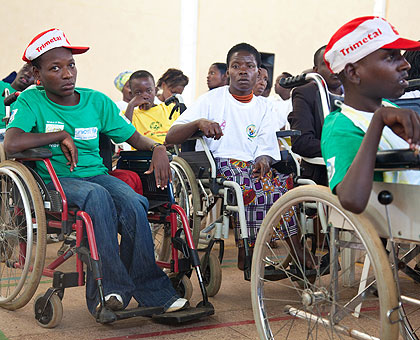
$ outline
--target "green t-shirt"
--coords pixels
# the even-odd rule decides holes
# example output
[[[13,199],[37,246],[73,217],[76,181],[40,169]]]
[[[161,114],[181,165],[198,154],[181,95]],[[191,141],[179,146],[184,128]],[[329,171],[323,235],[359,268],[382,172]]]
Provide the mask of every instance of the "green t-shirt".
[[[5,129],[6,125],[4,121],[2,121],[2,119],[5,115],[5,113],[4,98],[3,93],[6,88],[9,89],[10,93],[10,94],[16,92],[16,91],[9,83],[2,81],[0,81],[0,129]]]
[[[327,169],[330,189],[335,193],[335,188],[343,179],[354,159],[359,149],[365,134],[363,130],[358,127],[338,109],[328,115],[325,119],[322,131],[321,142],[321,150]],[[374,181],[382,181],[382,174],[375,172],[374,177]]]
[[[99,133],[106,134],[117,143],[122,143],[131,137],[135,131],[135,127],[120,115],[120,111],[110,98],[100,92],[83,88],[75,88],[80,95],[80,102],[74,106],[61,106],[48,99],[43,87],[35,87],[26,90],[18,97],[7,128],[15,127],[27,132],[39,133],[52,132],[64,130],[71,135],[78,150],[78,162],[76,168],[71,172],[59,143],[51,144],[45,147],[51,150],[53,155],[51,160],[58,177],[88,177],[108,173],[99,154]],[[45,165],[41,162],[37,162],[37,171],[46,182],[50,181]]]

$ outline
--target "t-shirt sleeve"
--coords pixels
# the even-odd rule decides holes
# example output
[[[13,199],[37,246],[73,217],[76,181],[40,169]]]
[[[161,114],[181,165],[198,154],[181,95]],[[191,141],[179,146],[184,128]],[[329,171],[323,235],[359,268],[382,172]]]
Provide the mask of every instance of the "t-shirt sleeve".
[[[364,137],[364,132],[353,124],[348,118],[344,116],[332,122],[328,121],[328,117],[327,117],[323,127],[321,142],[321,149],[324,160],[326,164],[330,188],[335,194],[335,188],[343,179],[354,159],[359,149]]]
[[[267,101],[266,108],[262,118],[260,129],[258,133],[258,142],[255,157],[256,158],[260,156],[265,155],[269,156],[276,160],[280,160],[280,152],[278,143],[276,135],[275,114],[276,113],[273,105]]]
[[[189,107],[174,121],[172,125],[176,125],[185,124],[189,123],[201,118],[205,118],[208,119],[208,109],[206,108],[207,102],[205,94],[204,96],[199,97],[193,104],[193,105]]]
[[[120,143],[124,142],[132,136],[136,130],[134,126],[131,123],[125,116],[121,110],[117,107],[115,103],[110,100],[111,99],[106,98],[104,103],[103,116],[102,118],[103,124],[101,132],[105,134],[109,137],[116,143]]]
[[[14,127],[22,129],[25,132],[31,132],[36,125],[37,118],[31,107],[27,102],[21,95],[18,99],[14,104],[9,121],[8,126],[7,124],[7,129]]]

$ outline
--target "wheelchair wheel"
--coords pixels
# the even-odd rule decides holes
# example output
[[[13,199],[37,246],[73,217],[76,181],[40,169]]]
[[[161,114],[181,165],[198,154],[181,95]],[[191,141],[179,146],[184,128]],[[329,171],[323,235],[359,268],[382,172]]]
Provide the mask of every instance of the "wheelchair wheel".
[[[175,156],[170,164],[171,166],[173,177],[172,181],[174,190],[175,199],[178,205],[180,205],[184,210],[189,220],[190,227],[192,232],[192,236],[194,244],[197,247],[199,241],[199,237],[202,217],[198,213],[201,208],[201,203],[200,192],[198,187],[196,178],[193,171],[187,162],[183,159]]]
[[[169,262],[171,254],[171,233],[170,224],[166,224],[152,223],[151,226],[153,241],[154,242],[155,256],[156,261]]]
[[[47,302],[43,294],[39,294],[35,299],[34,304],[34,308],[35,318],[38,325],[44,328],[53,328],[57,326],[61,322],[63,314],[63,307],[62,302],[60,298],[57,294],[53,294]]]
[[[396,246],[396,252],[399,262],[397,266],[398,269],[400,291],[404,314],[407,318],[403,320],[402,325],[406,334],[409,334],[413,337],[406,337],[410,339],[420,339],[420,293],[419,289],[420,279],[420,265],[419,261],[420,249],[420,245],[407,243],[398,243]]]
[[[207,294],[210,298],[216,295],[220,289],[221,284],[222,280],[222,271],[220,262],[217,256],[210,252],[209,254],[207,266],[203,267],[205,255],[201,256],[200,262],[203,270],[203,280],[206,288]]]
[[[1,258],[0,267],[0,306],[13,311],[26,305],[35,293],[41,277],[45,259],[46,247],[46,221],[42,198],[37,184],[30,172],[24,165],[13,161],[5,161],[0,164],[0,184],[2,190],[0,200],[0,254]]]
[[[362,216],[356,216],[344,210],[328,188],[312,185],[298,187],[288,192],[279,199],[269,211],[260,229],[253,254],[251,281],[251,291],[254,316],[260,339],[340,339],[350,337],[361,339],[396,339],[398,335],[398,321],[398,311],[392,312],[398,305],[396,287],[388,260],[383,246],[376,232],[370,223]],[[278,229],[279,223],[286,225],[298,214],[297,211],[303,203],[316,207],[317,216],[328,232],[314,254],[307,252],[316,266],[315,269],[306,268],[299,260],[296,249],[280,237],[276,248],[269,246],[273,236],[280,236]],[[369,258],[372,265],[366,277],[366,289],[359,295],[358,288],[365,258]],[[354,310],[362,303],[359,317],[354,316]],[[289,255],[292,259],[287,265],[283,259]]]
[[[177,273],[172,273],[168,275],[174,288],[176,291],[179,297],[189,300],[191,299],[193,291],[193,287],[191,281],[189,277],[185,275],[183,275],[181,279],[179,279]]]

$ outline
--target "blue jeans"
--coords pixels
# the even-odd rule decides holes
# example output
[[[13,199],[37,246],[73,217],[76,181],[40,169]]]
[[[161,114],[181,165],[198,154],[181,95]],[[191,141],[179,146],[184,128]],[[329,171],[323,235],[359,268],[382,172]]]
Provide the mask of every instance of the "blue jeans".
[[[142,306],[163,306],[166,310],[178,297],[168,277],[155,263],[153,240],[147,218],[148,202],[146,198],[136,193],[125,183],[111,175],[101,175],[87,178],[59,178],[70,205],[75,205],[90,215],[93,223],[98,252],[100,256],[104,290],[104,294],[116,293],[122,296],[125,308],[133,297]],[[90,271],[88,270],[86,284],[86,298],[89,311],[94,314],[99,301],[97,286]],[[121,233],[121,242],[119,246],[117,234]],[[51,187],[52,183],[47,186]]]

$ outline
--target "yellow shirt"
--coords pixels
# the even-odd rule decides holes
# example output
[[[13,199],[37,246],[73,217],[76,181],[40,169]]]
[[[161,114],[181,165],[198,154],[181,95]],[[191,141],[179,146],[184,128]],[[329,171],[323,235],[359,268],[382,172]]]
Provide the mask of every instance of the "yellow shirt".
[[[133,113],[132,122],[138,132],[143,135],[150,138],[159,143],[164,143],[166,135],[173,122],[179,117],[179,111],[174,112],[170,121],[169,118],[171,112],[174,106],[174,103],[167,106],[163,103],[153,107],[148,110],[140,110],[138,107],[134,109]]]

